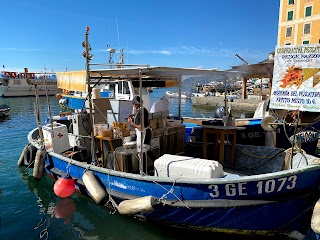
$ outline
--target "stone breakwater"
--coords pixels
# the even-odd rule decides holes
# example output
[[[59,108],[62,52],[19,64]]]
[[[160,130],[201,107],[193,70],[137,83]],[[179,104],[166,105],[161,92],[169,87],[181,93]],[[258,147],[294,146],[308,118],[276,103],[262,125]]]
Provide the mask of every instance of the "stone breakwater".
[[[233,109],[239,111],[245,111],[254,112],[259,104],[259,103],[263,102],[263,100],[253,99],[234,99],[232,103],[230,100],[227,100],[227,106],[232,108],[230,109]],[[225,105],[224,98],[225,97],[219,97],[209,96],[207,97],[193,97],[191,98],[193,107],[194,106],[210,107],[214,108]]]

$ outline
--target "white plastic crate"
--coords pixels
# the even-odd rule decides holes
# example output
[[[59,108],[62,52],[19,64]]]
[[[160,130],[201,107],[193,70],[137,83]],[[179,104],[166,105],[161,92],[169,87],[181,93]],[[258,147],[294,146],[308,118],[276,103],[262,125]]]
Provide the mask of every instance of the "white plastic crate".
[[[154,162],[155,172],[155,176],[163,177],[186,178],[199,178],[203,179],[220,178],[224,173],[222,165],[218,162],[213,160],[209,160],[184,156],[173,155],[165,154],[159,158]]]
[[[68,130],[66,125],[54,122],[51,126],[51,124],[47,124],[42,127],[43,131],[44,139],[44,143],[46,147],[46,149],[51,149],[56,153],[61,153],[71,148],[70,145],[68,135]]]

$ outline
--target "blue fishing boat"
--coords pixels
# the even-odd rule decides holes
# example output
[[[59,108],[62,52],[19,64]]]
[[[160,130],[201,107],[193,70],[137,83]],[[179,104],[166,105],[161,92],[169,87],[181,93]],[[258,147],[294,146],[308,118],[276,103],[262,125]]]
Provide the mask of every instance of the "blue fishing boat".
[[[241,74],[216,70],[158,67],[140,67],[97,69],[89,69],[90,59],[88,37],[89,29],[87,29],[84,42],[87,67],[86,71],[74,73],[75,79],[68,73],[57,73],[58,85],[60,80],[77,81],[88,85],[89,112],[74,112],[69,119],[71,126],[51,119],[49,123],[32,130],[28,135],[29,146],[24,148],[18,162],[19,166],[28,166],[34,163],[33,176],[39,181],[45,173],[57,180],[56,184],[66,181],[73,182],[76,190],[92,199],[96,203],[110,207],[125,215],[135,216],[151,221],[169,226],[203,231],[222,232],[234,234],[286,235],[293,237],[298,234],[306,234],[310,224],[313,207],[319,198],[320,166],[318,157],[309,154],[295,145],[287,149],[274,147],[237,144],[236,139],[236,126],[232,125],[224,126],[204,125],[202,152],[201,158],[186,155],[185,126],[179,121],[168,121],[163,112],[154,113],[152,117],[158,127],[152,131],[151,144],[140,146],[131,141],[127,141],[126,124],[119,119],[113,123],[113,130],[108,125],[112,122],[99,123],[103,133],[97,135],[95,118],[114,110],[108,99],[91,99],[90,77],[100,76],[107,79],[134,81],[141,90],[144,82],[160,84],[179,82],[183,75],[221,74]],[[156,155],[156,160],[149,157],[148,151]],[[210,134],[214,136],[213,142],[207,141]],[[299,142],[293,137],[291,141],[295,144]],[[267,125],[280,125],[270,121]],[[68,197],[64,192],[60,197]],[[317,139],[308,137],[311,142]]]

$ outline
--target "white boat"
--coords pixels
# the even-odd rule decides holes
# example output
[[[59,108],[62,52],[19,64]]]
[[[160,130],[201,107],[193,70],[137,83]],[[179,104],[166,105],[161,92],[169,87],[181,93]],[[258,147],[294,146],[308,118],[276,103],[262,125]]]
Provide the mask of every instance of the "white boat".
[[[171,98],[177,98],[179,97],[179,93],[170,91],[166,91],[166,95]],[[181,95],[181,99],[188,99],[190,98],[190,94],[186,93],[187,92],[182,92]]]
[[[35,96],[35,85],[30,84],[25,77],[25,73],[21,72],[17,72],[1,71],[0,76],[0,97],[20,97]],[[40,83],[46,81],[47,84],[38,87],[38,95],[40,96],[51,95],[55,95],[58,91],[56,79],[56,74],[36,73],[29,73],[29,79],[36,81]]]
[[[178,97],[178,94],[171,91],[166,91],[166,95],[171,98],[174,97]]]
[[[206,96],[205,93],[191,93],[191,97],[205,97]]]

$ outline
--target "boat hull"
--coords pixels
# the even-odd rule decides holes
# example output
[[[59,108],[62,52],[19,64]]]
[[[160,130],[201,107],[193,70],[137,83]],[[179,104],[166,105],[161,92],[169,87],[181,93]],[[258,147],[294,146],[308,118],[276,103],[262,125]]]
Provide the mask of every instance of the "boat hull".
[[[151,176],[143,176],[96,167],[85,163],[77,162],[54,153],[48,153],[46,161],[46,173],[55,178],[66,173],[68,167],[71,177],[76,178],[77,188],[81,193],[88,194],[82,182],[83,173],[88,169],[98,177],[107,191],[117,203],[124,200],[140,198],[146,196],[152,196],[159,199],[160,203],[153,212],[143,213],[144,218],[178,227],[195,229],[207,231],[249,234],[288,234],[293,231],[305,232],[309,225],[313,206],[319,197],[318,185],[320,173],[320,166],[315,166],[298,170],[290,170],[274,174],[265,174],[246,177],[240,181],[236,178],[224,179],[219,178],[206,180],[162,178]]]
[[[27,82],[27,79],[18,77],[5,77],[1,72],[0,75],[0,96],[5,98],[6,97],[24,97],[35,96],[35,85],[33,85]],[[34,77],[29,80],[34,81],[43,82],[43,85],[38,85],[38,95],[40,96],[44,96],[48,95],[51,96],[56,94],[61,91],[57,88],[57,82],[55,79],[55,77],[51,76],[47,79],[47,86],[44,85],[44,82],[42,77],[38,76],[37,78]],[[21,75],[16,73],[12,72],[16,75]],[[24,73],[20,73],[23,74],[24,76]]]

